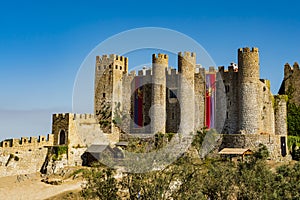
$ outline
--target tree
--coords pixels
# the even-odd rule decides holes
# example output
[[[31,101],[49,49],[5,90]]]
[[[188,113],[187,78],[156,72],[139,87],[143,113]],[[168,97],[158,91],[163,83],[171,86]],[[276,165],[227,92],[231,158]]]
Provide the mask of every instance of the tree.
[[[85,179],[87,182],[83,188],[82,193],[83,197],[87,198],[88,199],[94,198],[102,200],[109,200],[107,199],[115,200],[120,199],[118,195],[117,194],[118,190],[118,186],[117,181],[114,177],[114,172],[113,170],[108,168],[103,168],[98,166],[96,167],[92,167],[89,171],[85,171],[84,175]]]
[[[264,160],[268,158],[269,156],[269,152],[267,148],[264,144],[259,144],[259,146],[258,150],[254,152],[253,157],[254,155],[254,158],[258,159],[262,159]]]
[[[298,136],[300,136],[300,106],[298,106],[294,103],[288,102],[287,111],[288,111],[287,115],[288,131],[289,135]]]

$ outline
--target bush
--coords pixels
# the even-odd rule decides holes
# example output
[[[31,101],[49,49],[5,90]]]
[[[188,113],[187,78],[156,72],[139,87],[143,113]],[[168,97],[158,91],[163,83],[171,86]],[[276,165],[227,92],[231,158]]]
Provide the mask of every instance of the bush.
[[[255,152],[254,152],[253,156],[257,159],[267,159],[269,156],[269,152],[266,146],[262,144],[259,144],[259,149]]]
[[[86,199],[96,199],[105,200],[109,199],[113,200],[120,199],[117,194],[118,190],[117,184],[117,180],[114,177],[114,171],[111,169],[104,169],[99,167],[95,167],[88,171],[84,171],[84,176],[87,182],[82,191],[82,196]]]
[[[293,161],[294,160],[299,161],[300,159],[300,148],[295,150],[294,149],[291,153]]]
[[[68,150],[68,146],[58,146],[56,147],[55,148],[55,154],[58,156],[60,156],[64,154],[67,154]]]
[[[300,107],[293,103],[288,103],[287,111],[288,111],[287,115],[288,131],[289,135],[298,136],[300,136]]]

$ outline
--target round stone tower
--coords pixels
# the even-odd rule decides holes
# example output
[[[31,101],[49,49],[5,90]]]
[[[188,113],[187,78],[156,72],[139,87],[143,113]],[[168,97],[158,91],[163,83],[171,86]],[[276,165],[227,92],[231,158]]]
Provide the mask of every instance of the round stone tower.
[[[168,55],[164,54],[158,54],[157,57],[154,53],[152,56],[152,74],[153,72],[152,81],[152,104],[151,119],[152,123],[151,129],[153,134],[158,133],[158,132],[165,133],[166,115],[166,71],[168,67]]]
[[[260,115],[259,108],[260,108],[258,96],[259,80],[260,75],[259,74],[259,53],[258,48],[252,48],[251,50],[247,47],[238,49],[238,77],[239,85],[236,87],[239,87],[238,100],[239,98],[239,127],[240,131],[244,132],[247,134],[256,134],[259,130],[259,119]]]
[[[275,95],[274,98],[274,104],[275,118],[275,134],[278,135],[286,136],[287,134],[287,104],[288,96],[286,95]]]
[[[194,79],[196,63],[196,55],[195,53],[185,52],[183,53],[179,52],[178,55],[178,61],[179,83],[179,99],[181,116],[180,119],[180,130],[179,128],[180,133],[185,134],[193,133],[195,124],[194,125],[195,119],[195,106],[194,83]]]

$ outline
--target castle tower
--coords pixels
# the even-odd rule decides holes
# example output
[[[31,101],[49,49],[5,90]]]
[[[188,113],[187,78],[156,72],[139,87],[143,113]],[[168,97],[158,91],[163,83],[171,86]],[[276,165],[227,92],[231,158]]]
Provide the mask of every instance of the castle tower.
[[[286,136],[287,134],[287,99],[288,99],[287,95],[275,95],[274,98],[274,104],[275,120],[275,134],[278,135]]]
[[[165,133],[166,111],[166,71],[168,67],[168,55],[164,54],[159,54],[157,55],[153,54],[152,57],[152,74],[153,72],[152,81],[152,109],[151,114],[152,128],[151,126],[152,131],[150,131],[154,134],[158,132]]]
[[[178,55],[178,61],[179,83],[179,100],[181,116],[180,124],[180,128],[179,132],[183,134],[187,134],[192,133],[194,132],[195,110],[195,106],[194,83],[194,79],[196,63],[196,55],[195,53],[185,52],[183,53],[179,52]]]
[[[122,78],[123,74],[127,73],[128,69],[128,59],[125,57],[112,54],[108,56],[106,55],[96,57],[95,77],[94,100],[94,112],[98,119],[102,129],[106,133],[112,133],[113,124],[114,116],[117,111],[122,109]]]
[[[259,115],[260,117],[259,108],[260,108],[258,99],[259,77],[259,55],[258,48],[252,48],[251,50],[247,47],[238,49],[238,65],[239,69],[238,73],[239,93],[238,92],[239,106],[239,130],[250,134],[254,134],[258,132],[259,128]]]

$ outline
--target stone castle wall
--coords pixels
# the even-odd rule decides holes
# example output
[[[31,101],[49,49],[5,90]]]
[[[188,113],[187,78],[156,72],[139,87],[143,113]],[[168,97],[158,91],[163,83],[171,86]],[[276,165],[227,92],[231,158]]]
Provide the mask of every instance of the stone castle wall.
[[[17,175],[22,174],[29,174],[39,172],[45,160],[47,153],[47,149],[42,147],[34,147],[32,148],[0,148],[0,177]]]
[[[225,67],[219,67],[219,72],[220,76],[223,80],[223,89],[222,87],[222,83],[220,83],[218,88],[217,89],[217,101],[220,102],[226,102],[226,107],[225,105],[226,112],[225,121],[222,132],[226,134],[234,134],[238,133],[239,129],[239,112],[238,85],[238,73],[236,69],[235,71],[233,66],[229,66],[227,71],[223,68]],[[223,108],[219,108],[220,111]],[[219,113],[216,115],[220,115]]]
[[[4,176],[25,173],[32,173],[40,170],[47,154],[46,146],[67,145],[68,149],[66,157],[68,166],[81,165],[81,156],[85,151],[87,146],[93,143],[104,144],[119,142],[121,132],[130,133],[177,132],[183,131],[190,132],[203,128],[205,121],[205,97],[206,93],[205,78],[206,73],[215,73],[217,78],[216,86],[217,90],[216,115],[216,128],[219,132],[224,133],[221,147],[232,147],[257,148],[260,143],[265,144],[269,150],[272,159],[280,160],[282,156],[282,141],[286,141],[287,134],[286,111],[287,96],[283,95],[273,96],[270,91],[270,82],[259,78],[259,57],[257,48],[244,48],[238,50],[238,69],[232,65],[226,70],[221,66],[217,72],[211,67],[209,72],[202,68],[196,67],[196,55],[188,52],[178,54],[178,71],[168,66],[168,57],[164,54],[153,55],[152,60],[153,65],[152,69],[145,69],[138,71],[138,75],[133,72],[128,73],[128,58],[115,55],[97,57],[95,69],[95,84],[94,109],[95,115],[89,114],[77,114],[69,113],[53,115],[52,134],[45,136],[5,140],[0,143],[0,176]],[[285,78],[281,88],[281,93],[285,94],[289,93],[293,85],[293,101],[300,104],[300,71],[296,62],[292,69],[287,63],[285,67]],[[141,92],[143,107],[143,123],[140,128],[135,127],[133,117],[135,113],[134,104],[137,92]],[[225,123],[221,120],[225,118]]]
[[[108,56],[104,55],[101,57],[97,56],[96,59],[95,75],[94,100],[94,111],[100,123],[102,130],[107,133],[111,133],[114,132],[114,127],[113,120],[115,116],[116,109],[122,110],[122,104],[120,109],[118,105],[122,102],[123,93],[122,91],[123,87],[122,82],[123,74],[128,73],[128,58],[112,54]]]
[[[226,147],[227,148],[248,148],[252,150],[256,150],[258,149],[260,144],[262,144],[266,146],[268,150],[270,155],[268,156],[273,160],[280,161],[289,160],[291,156],[287,155],[282,155],[281,146],[281,141],[283,137],[286,142],[287,140],[287,136],[276,135],[272,135],[268,134],[267,135],[259,134],[224,134],[226,135],[222,135],[222,142],[219,148],[219,150],[220,150]],[[285,151],[288,152],[287,146],[285,144]]]
[[[168,70],[166,74],[166,83],[167,87],[166,100],[166,132],[173,133],[174,133],[178,132],[180,123],[180,103],[178,100],[179,91],[178,88],[179,83],[177,70],[172,68],[168,68]],[[149,97],[152,94],[148,94]],[[150,106],[152,105],[147,105]]]
[[[116,68],[104,68],[102,59],[105,64],[113,63],[117,56],[112,54],[109,59],[97,56],[96,63],[95,92],[95,111],[99,122],[106,121],[109,123],[115,119],[114,115],[117,111],[113,108],[115,103],[120,103],[119,110],[122,123],[112,124],[111,127],[119,127],[121,132],[130,133],[145,133],[143,134],[158,132],[178,132],[180,124],[186,124],[186,129],[192,127],[189,132],[203,128],[204,123],[205,91],[205,70],[196,71],[196,55],[193,53],[186,52],[183,54],[179,54],[179,71],[168,66],[168,56],[164,54],[153,55],[152,61],[153,65],[152,68],[140,70],[137,75],[133,72],[128,73],[124,71],[120,74],[115,75]],[[143,112],[143,124],[138,125],[134,124],[134,116],[135,114],[134,105],[137,92],[142,94]],[[110,133],[114,132],[111,128],[103,132]],[[165,118],[165,126],[162,124]],[[181,118],[182,114],[187,115]],[[181,122],[182,118],[186,122]],[[193,108],[189,105],[195,105]],[[183,102],[179,102],[181,98]]]
[[[219,96],[217,101],[226,102],[226,117],[224,127],[222,132],[226,134],[236,134],[240,133],[253,134],[258,134],[262,133],[267,134],[275,134],[274,98],[270,90],[270,80],[259,79],[259,64],[258,49],[254,47],[251,51],[248,47],[243,49],[239,49],[238,53],[239,65],[237,69],[232,65],[228,67],[228,71],[223,68],[225,67],[219,67],[219,72],[224,84],[224,90],[216,90]],[[225,97],[221,94],[225,89]]]
[[[39,148],[45,146],[49,146],[53,145],[54,139],[54,135],[52,134],[48,134],[47,136],[31,137],[23,137],[20,139],[9,139],[5,140],[0,143],[0,148],[7,149],[16,149],[14,150],[30,149]]]
[[[86,147],[92,144],[107,143],[111,142],[114,143],[118,142],[119,138],[119,135],[113,134],[107,134],[103,133],[97,120],[93,114],[81,114],[65,113],[60,114],[53,114],[53,124],[52,129],[54,136],[54,145],[64,145],[68,146],[68,151],[67,155],[68,161],[69,166],[79,165],[81,158],[78,153],[84,151]],[[60,135],[62,131],[66,134],[66,139],[65,143],[61,144],[60,141]]]

